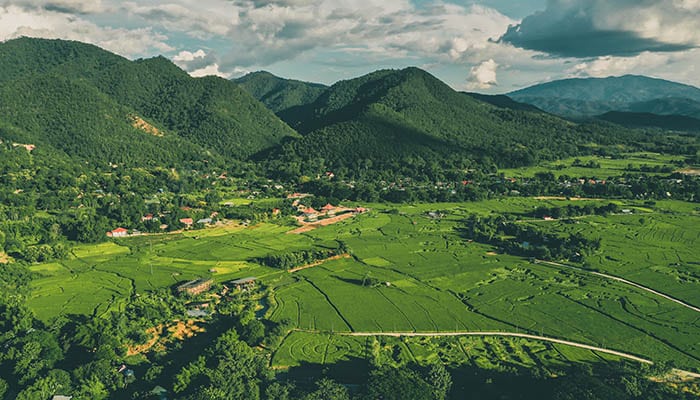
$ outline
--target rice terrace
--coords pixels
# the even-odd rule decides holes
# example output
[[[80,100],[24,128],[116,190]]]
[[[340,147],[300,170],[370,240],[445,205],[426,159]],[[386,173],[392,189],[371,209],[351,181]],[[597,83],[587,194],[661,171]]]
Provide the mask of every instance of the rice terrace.
[[[277,370],[343,365],[340,380],[362,373],[363,360],[374,359],[384,363],[427,362],[436,357],[455,366],[466,364],[486,368],[527,368],[536,364],[554,369],[569,362],[616,362],[622,359],[643,363],[670,362],[681,370],[696,371],[700,368],[699,277],[694,267],[700,260],[697,244],[700,233],[700,212],[690,204],[676,201],[614,201],[621,211],[606,216],[592,215],[568,219],[545,220],[531,216],[535,208],[610,204],[605,200],[511,198],[470,203],[417,204],[401,206],[364,204],[371,211],[297,235],[288,235],[294,226],[271,221],[248,226],[228,226],[161,236],[136,236],[100,245],[75,247],[69,260],[31,267],[42,277],[33,281],[33,294],[28,305],[46,322],[63,314],[101,315],[109,310],[119,310],[125,298],[200,277],[209,277],[221,284],[245,276],[255,276],[266,297],[256,308],[260,316],[285,326],[289,330],[273,350],[270,365]],[[573,232],[600,240],[601,248],[582,263],[563,264],[506,254],[489,244],[466,239],[460,230],[469,215],[486,216],[510,214],[516,224],[537,227],[559,237]],[[332,248],[341,242],[348,253],[285,272],[256,261],[267,255],[303,250]]]

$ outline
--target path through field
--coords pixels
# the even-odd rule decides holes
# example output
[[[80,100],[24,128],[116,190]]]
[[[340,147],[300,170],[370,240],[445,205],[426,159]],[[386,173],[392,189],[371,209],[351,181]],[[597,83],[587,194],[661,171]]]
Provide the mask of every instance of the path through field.
[[[700,313],[700,308],[694,306],[670,296],[634,282],[615,276],[594,271],[590,271],[585,269],[569,265],[548,261],[540,260],[536,260],[539,264],[544,264],[571,269],[581,272],[594,275],[619,282],[632,286],[658,296],[676,303],[696,312]]]
[[[338,335],[364,337],[372,336],[407,337],[447,337],[470,336],[487,336],[510,337],[521,338],[548,342],[560,344],[608,354],[635,361],[646,364],[653,364],[653,361],[630,354],[622,352],[565,340],[522,333],[504,332],[447,332],[431,333],[409,332],[359,332],[337,333]],[[700,374],[682,370],[674,369],[677,375],[694,379],[700,379]]]

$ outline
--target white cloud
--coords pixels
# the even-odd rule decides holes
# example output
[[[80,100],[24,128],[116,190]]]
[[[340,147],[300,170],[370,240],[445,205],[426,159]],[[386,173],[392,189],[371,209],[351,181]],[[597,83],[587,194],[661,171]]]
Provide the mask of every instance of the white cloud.
[[[239,3],[238,22],[229,32],[232,48],[230,52],[223,60],[224,66],[265,66],[281,60],[290,59],[310,51],[361,51],[362,57],[377,55],[385,59],[420,58],[440,59],[446,62],[458,62],[465,53],[478,51],[486,47],[490,38],[497,38],[513,20],[492,9],[479,6],[466,7],[439,2],[420,9],[407,0],[364,1],[362,7],[352,7],[339,0],[316,0],[312,1],[270,1],[244,2]]]
[[[52,11],[56,11],[68,13],[87,14],[99,13],[107,10],[106,5],[100,0],[16,0],[12,1],[5,1],[3,5],[6,7],[10,5],[18,6],[27,8],[42,9]]]
[[[497,70],[499,66],[492,58],[488,60],[484,61],[478,65],[471,68],[467,87],[470,89],[488,89],[494,86],[498,85],[497,76]]]
[[[102,27],[74,15],[61,12],[41,9],[27,9],[14,6],[0,7],[0,41],[24,36],[50,38],[57,38],[80,41],[94,44],[121,55],[131,57],[150,55],[154,52],[166,52],[174,50],[168,43],[165,35],[154,32],[149,28],[138,28],[134,29]]]
[[[619,57],[607,56],[581,62],[566,70],[567,75],[573,77],[603,77],[630,74],[648,75],[675,81],[686,82],[699,86],[700,80],[698,80],[700,53],[700,48],[678,53],[659,53],[645,52],[633,57]]]
[[[202,1],[186,1],[156,2],[150,5],[148,1],[132,2],[125,2],[120,5],[120,11],[132,17],[137,17],[150,26],[159,26],[171,32],[182,32],[199,39],[209,39],[213,37],[226,35],[232,27],[238,23],[237,8],[228,2],[204,0]]]

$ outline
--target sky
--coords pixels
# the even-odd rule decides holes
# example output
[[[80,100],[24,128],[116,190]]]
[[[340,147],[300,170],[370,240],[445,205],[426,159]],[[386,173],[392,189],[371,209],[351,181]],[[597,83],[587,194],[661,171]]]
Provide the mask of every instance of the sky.
[[[505,93],[535,84],[563,78],[617,76],[627,74],[647,75],[700,86],[700,0],[307,0],[148,0],[132,1],[102,0],[0,0],[0,41],[24,36],[69,39],[92,43],[131,59],[163,55],[194,76],[217,75],[231,79],[253,71],[266,70],[283,77],[328,84],[362,75],[378,69],[416,66],[427,70],[456,89],[488,93]]]

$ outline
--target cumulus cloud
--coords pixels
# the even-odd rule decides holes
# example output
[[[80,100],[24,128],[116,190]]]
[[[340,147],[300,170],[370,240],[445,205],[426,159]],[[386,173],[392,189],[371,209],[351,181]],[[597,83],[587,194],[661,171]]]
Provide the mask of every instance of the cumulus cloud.
[[[195,76],[214,75],[222,76],[226,75],[219,71],[218,62],[218,58],[214,52],[210,52],[208,53],[201,49],[194,52],[186,51],[180,52],[172,58],[173,62],[181,68]]]
[[[492,58],[488,60],[484,61],[478,65],[471,68],[470,74],[468,78],[468,83],[467,87],[470,89],[488,89],[494,86],[498,85],[497,78],[497,70],[499,66]]]
[[[490,38],[496,39],[513,20],[492,9],[480,6],[462,6],[440,2],[418,7],[408,0],[365,0],[361,7],[353,7],[340,0],[256,0],[238,3],[238,23],[231,28],[232,49],[223,59],[223,65],[244,67],[268,65],[283,60],[292,59],[313,50],[354,52],[358,57],[372,58],[378,56],[387,59],[416,59],[427,57],[454,63],[460,61],[465,54],[482,51]]]
[[[173,32],[185,32],[189,36],[201,39],[208,39],[212,37],[226,35],[232,27],[238,23],[236,7],[228,3],[205,1],[160,2],[152,3],[142,1],[140,2],[122,2],[119,7],[120,11],[130,16],[140,18],[143,22],[152,26],[159,26]]]
[[[0,8],[0,41],[25,36],[32,37],[55,38],[80,41],[94,44],[121,55],[128,57],[134,57],[150,55],[154,52],[166,52],[174,50],[167,42],[167,37],[148,28],[138,28],[134,29],[103,27],[73,15],[62,12],[43,9],[28,9],[16,6],[5,6]]]
[[[520,24],[511,26],[500,40],[522,48],[539,51],[558,56],[578,58],[616,55],[633,56],[646,51],[653,52],[673,52],[685,50],[700,46],[700,0],[674,0],[668,1],[646,0],[550,0],[545,10],[526,17]]]
[[[42,9],[50,11],[55,11],[64,13],[85,14],[89,14],[102,12],[106,10],[105,6],[102,2],[102,0],[50,0],[46,1],[38,0],[17,0],[13,1],[5,1],[3,5],[5,7],[12,5],[24,7],[31,7],[37,9]]]

